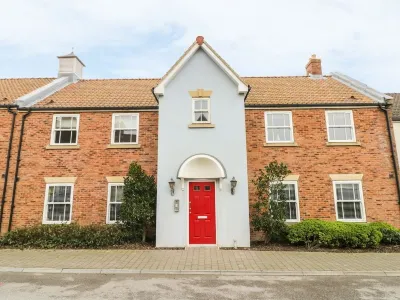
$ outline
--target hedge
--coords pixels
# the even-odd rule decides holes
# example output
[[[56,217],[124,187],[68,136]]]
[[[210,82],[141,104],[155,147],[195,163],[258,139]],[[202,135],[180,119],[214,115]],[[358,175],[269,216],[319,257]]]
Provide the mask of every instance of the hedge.
[[[377,247],[383,239],[382,229],[378,229],[379,225],[369,224],[350,223],[338,222],[333,222],[318,220],[306,220],[289,227],[288,239],[291,244],[307,245],[305,247],[318,247],[316,246],[335,248],[347,247],[352,248],[366,248]]]
[[[371,223],[368,225],[378,230],[382,233],[383,237],[382,236],[381,244],[392,245],[400,245],[400,230],[397,229],[393,226],[389,224],[381,222],[373,222],[375,223]]]
[[[95,225],[81,226],[74,223],[69,225],[41,225],[13,230],[0,238],[0,246],[4,247],[21,248],[40,248],[44,249],[57,248],[100,248],[126,244],[131,243],[137,240],[137,235],[127,230],[123,227],[119,225]]]

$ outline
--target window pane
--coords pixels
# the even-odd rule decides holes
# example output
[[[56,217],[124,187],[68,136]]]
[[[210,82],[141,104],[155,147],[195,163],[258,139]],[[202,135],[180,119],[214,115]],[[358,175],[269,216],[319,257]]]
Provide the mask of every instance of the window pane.
[[[267,126],[272,126],[273,125],[272,116],[271,114],[267,114]]]
[[[288,199],[292,201],[295,201],[296,199],[295,189],[295,185],[294,184],[290,184],[288,185],[287,186],[289,191],[289,195]]]
[[[120,220],[120,212],[121,204],[115,204],[116,209],[115,210],[115,217],[116,221]]]
[[[337,202],[337,209],[338,215],[338,219],[343,219],[343,202]]]
[[[115,116],[114,119],[114,128],[117,129],[121,128],[121,117],[119,116]]]
[[[334,114],[332,113],[328,113],[328,124],[330,125],[334,125]]]
[[[207,122],[209,118],[208,117],[208,112],[203,112],[202,114],[202,118],[201,118],[203,122]]]
[[[77,129],[77,119],[78,118],[74,117],[72,119],[72,129]]]
[[[116,186],[116,200],[117,202],[121,202],[123,197],[123,186]]]
[[[135,121],[131,115],[126,115],[124,116],[120,116],[120,125],[119,129],[128,128],[135,128],[136,126]]]
[[[211,186],[205,186],[204,189],[206,191],[210,191],[211,190]]]
[[[361,200],[360,195],[360,186],[359,184],[355,184],[353,185],[354,191],[354,199],[357,200]]]
[[[110,202],[115,202],[116,200],[116,188],[118,187],[114,186],[111,186],[110,197]]]
[[[194,191],[200,191],[200,186],[194,186]]]
[[[337,200],[343,200],[342,195],[341,185],[340,184],[336,184],[336,188]]]
[[[194,102],[194,106],[195,110],[200,110],[202,106],[201,100],[195,100]]]
[[[286,205],[286,219],[290,220],[297,219],[296,212],[296,202],[287,202]]]
[[[53,216],[51,220],[49,221],[69,221],[69,213],[70,205],[68,204],[54,204],[53,211]]]
[[[114,143],[136,143],[137,139],[137,130],[135,129],[133,130],[115,130],[114,139]]]
[[[362,219],[361,212],[361,203],[359,202],[355,202],[355,210],[356,218],[358,219]]]
[[[353,140],[353,129],[351,127],[347,127],[346,129],[345,127],[346,136],[346,140]]]
[[[351,115],[350,113],[346,113],[344,114],[345,120],[345,124],[351,126]]]
[[[65,196],[66,190],[64,186],[55,186],[54,189],[54,202],[64,202],[65,200]]]
[[[56,117],[56,120],[55,129],[60,129],[61,127],[61,117]]]
[[[67,186],[65,187],[66,191],[65,202],[71,202],[71,190],[72,190],[71,186]]]
[[[330,128],[330,139],[333,140],[347,140],[346,135],[346,128],[340,127],[338,128]]]
[[[202,105],[201,108],[204,110],[208,110],[208,100],[203,100],[201,101]]]
[[[342,184],[342,189],[343,195],[342,193],[343,200],[354,200],[353,184]]]
[[[52,204],[50,204],[49,206],[48,204],[47,215],[47,221],[52,221],[53,219],[53,208],[54,208]]]
[[[291,140],[291,136],[290,129],[280,128],[268,128],[267,133],[269,142],[270,141],[289,141]]]
[[[345,122],[345,114],[343,113],[334,113],[334,124],[331,125],[343,125],[347,124]]]
[[[284,126],[285,124],[285,115],[283,114],[273,114],[273,124],[271,125],[276,126]]]
[[[59,143],[63,143],[67,144],[71,143],[72,133],[71,131],[60,131],[60,134]]]
[[[354,202],[343,202],[343,203],[344,219],[355,219],[355,213]]]
[[[114,204],[110,204],[109,220],[112,221],[116,221],[116,205]]]
[[[195,116],[195,121],[197,122],[201,122],[202,120],[202,113],[197,113],[196,111]]]
[[[64,129],[71,129],[72,127],[72,117],[62,117],[61,120],[61,127],[59,128]]]
[[[48,202],[53,202],[54,192],[54,186],[50,186],[48,190]]]

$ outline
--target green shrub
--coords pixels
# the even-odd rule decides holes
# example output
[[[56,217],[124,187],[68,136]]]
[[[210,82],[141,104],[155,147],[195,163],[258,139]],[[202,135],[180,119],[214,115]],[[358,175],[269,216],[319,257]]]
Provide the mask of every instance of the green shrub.
[[[381,243],[383,244],[392,245],[400,245],[400,230],[397,229],[393,226],[389,224],[381,222],[373,222],[375,223],[371,223],[368,225],[380,231],[383,235]]]
[[[5,234],[0,240],[0,246],[6,247],[23,248],[41,248],[45,249],[56,248],[99,248],[125,244],[137,240],[137,236],[119,225],[94,225],[82,226],[75,224],[69,225],[41,225],[17,229]]]
[[[344,247],[355,248],[364,248],[377,247],[382,239],[382,232],[373,226],[366,224],[335,222],[331,222],[319,220],[306,220],[304,221],[289,227],[288,240],[293,244],[307,245],[305,247],[314,247],[318,246],[336,248]]]

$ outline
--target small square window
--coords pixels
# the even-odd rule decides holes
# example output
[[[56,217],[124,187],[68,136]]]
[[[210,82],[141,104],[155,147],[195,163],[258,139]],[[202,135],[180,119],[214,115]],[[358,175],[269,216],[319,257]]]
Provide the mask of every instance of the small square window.
[[[356,140],[355,135],[355,131],[352,111],[326,111],[326,119],[328,135],[328,142],[355,142]]]
[[[204,189],[206,191],[211,191],[211,186],[205,186]]]
[[[200,191],[200,186],[194,186],[193,190],[196,191]]]
[[[76,145],[78,140],[79,122],[79,115],[71,115],[68,114],[64,115],[54,115],[53,120],[51,138],[51,145]]]
[[[194,98],[193,101],[193,118],[192,122],[195,123],[210,123],[210,99],[208,98]]]
[[[267,143],[290,143],[294,142],[292,120],[292,116],[291,112],[266,112],[265,117],[266,139]]]
[[[139,114],[113,114],[112,127],[112,139],[111,144],[137,144],[138,142],[139,118]]]

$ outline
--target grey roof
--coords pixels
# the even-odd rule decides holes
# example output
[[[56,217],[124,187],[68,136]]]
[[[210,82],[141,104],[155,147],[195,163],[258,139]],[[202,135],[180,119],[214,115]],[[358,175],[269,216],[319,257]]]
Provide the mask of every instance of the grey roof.
[[[394,121],[400,121],[400,93],[388,93],[386,94],[392,97],[393,97],[393,115],[392,117]]]

